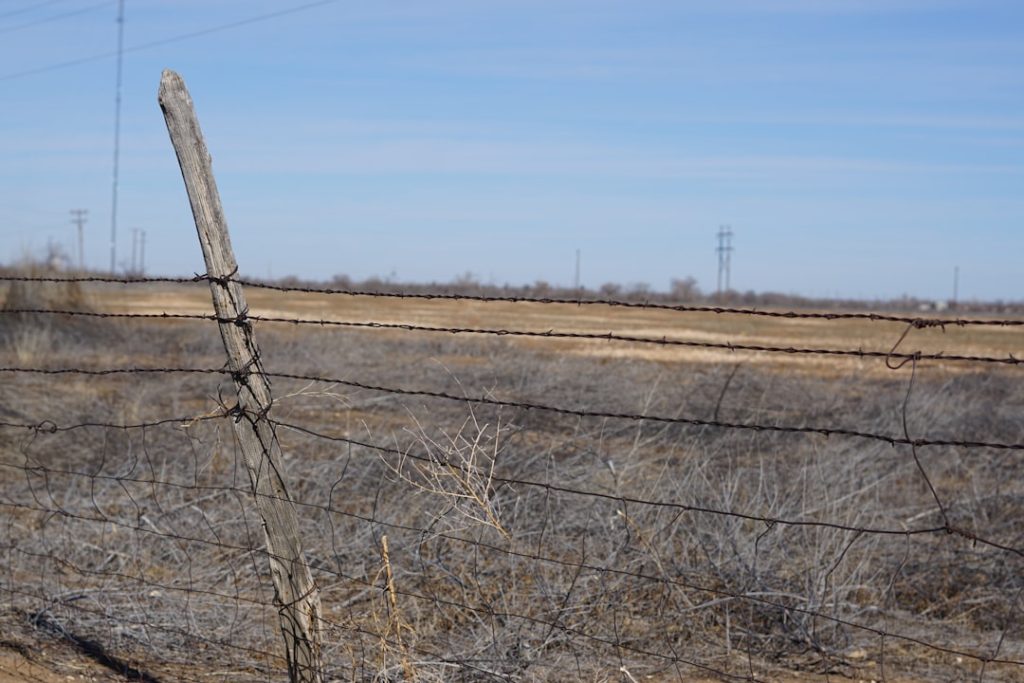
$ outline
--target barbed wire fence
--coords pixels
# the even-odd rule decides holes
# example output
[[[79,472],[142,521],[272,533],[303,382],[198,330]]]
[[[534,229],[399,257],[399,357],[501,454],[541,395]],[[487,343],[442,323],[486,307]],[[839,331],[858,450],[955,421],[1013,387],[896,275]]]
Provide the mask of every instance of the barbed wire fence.
[[[310,411],[270,417],[286,451],[310,562],[323,595],[326,679],[527,680],[603,676],[609,680],[774,679],[771,656],[822,671],[858,670],[860,650],[875,648],[868,660],[876,669],[898,671],[909,662],[957,662],[974,676],[1013,680],[1024,666],[1019,644],[1021,533],[964,516],[934,486],[918,450],[1006,455],[1019,467],[1022,440],[912,435],[906,427],[906,401],[900,406],[899,431],[853,428],[842,422],[786,424],[773,420],[720,420],[685,413],[630,412],[524,399],[498,385],[478,393],[367,382],[326,372],[288,372],[266,369],[272,381],[300,385],[294,395],[341,401],[347,414],[360,411],[352,402],[419,400],[441,424],[389,430],[382,440],[364,419],[365,438]],[[283,670],[263,542],[237,455],[225,428],[240,412],[209,385],[232,376],[223,365],[103,367],[96,358],[74,366],[0,366],[0,374],[17,378],[10,395],[63,388],[60,411],[0,423],[4,438],[5,577],[1,587],[13,615],[137,679],[200,680],[196,651],[217,661],[225,679],[272,677]],[[598,453],[561,456],[559,446],[580,443],[580,431],[600,429],[602,443],[614,443],[626,425],[689,432],[691,439],[708,438],[708,431],[803,443],[909,452],[934,504],[915,508],[916,524],[868,510],[863,518],[814,514],[781,515],[779,506],[719,506],[692,495],[653,497],[634,494]],[[892,588],[940,547],[953,548],[957,558],[1001,576],[1003,623],[985,634],[992,642],[964,642],[947,634],[948,619],[939,620],[938,637],[903,614]],[[8,307],[2,319],[22,322],[92,320],[141,326],[196,323],[263,324],[298,330],[332,328],[457,337],[465,328],[257,316],[227,321],[212,315],[174,315]],[[95,392],[122,381],[158,393],[171,377],[181,398],[206,396],[204,411],[118,422],[89,415]],[[862,362],[910,363],[913,377],[927,361],[1013,368],[1006,358],[905,352],[718,344],[713,348],[764,354],[851,356]],[[828,586],[851,560],[871,564],[857,549],[870,541],[872,550],[906,546],[883,594],[854,598]],[[816,580],[800,594],[773,585],[777,551],[813,536],[807,547],[830,550]],[[713,562],[693,572],[696,528],[725,545],[753,535],[755,548],[744,577]],[[530,414],[576,423],[568,436],[554,423],[543,428],[555,437],[541,471],[516,461],[519,442],[534,438]],[[686,341],[610,335],[575,336],[585,343],[672,344]],[[562,335],[556,331],[474,328],[474,335],[498,339]],[[384,413],[414,413],[417,406],[391,405]],[[649,458],[642,446],[630,451],[637,464]],[[54,278],[17,278],[40,286]],[[174,344],[196,334],[184,328]],[[52,379],[79,383],[55,388]],[[89,278],[62,278],[71,285]]]
[[[288,286],[244,280],[237,273],[205,147],[180,76],[166,72],[160,99],[188,189],[209,272],[189,278],[62,277],[36,273],[3,276],[9,291],[0,319],[0,534],[3,646],[54,668],[91,664],[131,680],[474,681],[598,681],[805,680],[838,675],[876,680],[1021,680],[1024,676],[1022,468],[1024,400],[1016,355],[907,351],[912,331],[934,329],[1016,330],[1021,319],[935,318],[855,312],[772,311],[629,301],[382,292]],[[716,315],[797,325],[888,324],[893,343],[886,348],[778,345],[612,332],[455,325],[251,314],[242,291],[251,288],[291,297],[478,305],[601,309],[610,324],[639,309],[673,316]],[[86,296],[93,287],[185,286],[208,284],[215,306],[212,314],[95,310]],[[639,361],[565,352],[556,343],[712,352],[737,363]],[[841,377],[758,368],[742,361],[757,356],[828,364]]]

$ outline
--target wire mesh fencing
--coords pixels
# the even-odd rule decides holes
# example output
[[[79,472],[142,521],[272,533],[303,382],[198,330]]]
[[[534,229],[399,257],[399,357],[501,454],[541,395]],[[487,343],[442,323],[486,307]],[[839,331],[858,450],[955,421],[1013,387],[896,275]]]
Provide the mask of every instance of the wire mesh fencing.
[[[237,321],[176,307],[196,278],[127,279],[13,276],[0,323],[0,488],[4,641],[32,651],[39,643],[135,680],[268,680],[287,676],[263,531],[231,423],[241,418],[217,337],[217,323],[255,326],[275,402],[269,416],[281,445],[307,558],[321,593],[325,680],[609,680],[815,680],[837,675],[876,680],[1020,680],[1024,677],[1022,433],[1018,319],[937,318],[840,312],[769,311],[629,302],[386,294],[245,283],[269,296]],[[757,328],[724,339],[723,318],[794,326],[790,337],[759,340]],[[916,333],[942,334],[947,328],[967,341],[954,349],[915,350]],[[673,335],[639,329],[631,313],[667,315]],[[437,306],[445,324],[412,309],[389,311],[389,303]],[[122,305],[140,288],[161,293],[147,305]],[[57,287],[83,295],[25,296],[24,291]],[[541,328],[530,315],[510,316],[508,307],[545,311]]]

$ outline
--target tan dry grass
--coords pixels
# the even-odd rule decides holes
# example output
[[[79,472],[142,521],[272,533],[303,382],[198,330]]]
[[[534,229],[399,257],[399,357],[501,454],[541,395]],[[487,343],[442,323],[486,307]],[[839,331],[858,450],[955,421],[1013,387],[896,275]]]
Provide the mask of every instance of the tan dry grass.
[[[1017,328],[976,326],[912,329],[900,343],[906,324],[863,320],[814,320],[770,318],[725,314],[550,304],[432,300],[287,293],[251,289],[246,293],[253,314],[272,317],[453,327],[627,335],[715,343],[752,344],[781,347],[857,349],[887,353],[898,343],[900,351],[1002,357],[1024,357],[1024,337]],[[882,359],[863,360],[853,357],[803,356],[605,341],[508,337],[516,344],[607,359],[640,359],[666,363],[755,363],[765,368],[795,369],[815,374],[888,371]],[[186,291],[97,288],[92,296],[100,310],[129,312],[206,314],[211,311],[207,289],[199,285]],[[931,361],[951,370],[964,365],[952,362]],[[407,334],[385,331],[380,334]]]
[[[401,609],[406,647],[465,653],[491,642],[490,656],[509,667],[524,666],[522,680],[624,680],[615,653],[578,635],[581,630],[659,651],[678,641],[688,649],[682,655],[744,675],[748,667],[738,628],[743,625],[769,645],[753,661],[759,679],[792,682],[830,680],[819,671],[848,647],[828,626],[757,605],[742,613],[702,591],[584,571],[577,584],[571,570],[453,544],[434,533],[442,530],[504,544],[494,524],[474,522],[452,504],[455,486],[411,487],[375,452],[315,441],[293,432],[282,436],[298,499],[335,506],[332,515],[305,508],[307,546],[333,574],[322,574],[327,614],[334,622],[379,635],[362,637],[342,628],[332,630],[335,661],[372,663],[381,636],[392,641],[401,630],[385,618]],[[667,414],[711,415],[730,369],[715,363],[752,359],[732,383],[722,419],[883,425],[898,413],[909,369],[895,376],[878,361],[843,361],[570,340],[454,338],[450,335],[379,331],[336,334],[303,327],[264,325],[256,332],[269,363],[397,385],[495,390],[548,403]],[[833,613],[823,602],[832,595],[836,614],[868,621],[867,607],[883,604],[890,575],[899,579],[900,631],[948,644],[994,642],[1012,604],[989,593],[990,578],[953,575],[954,587],[968,589],[941,601],[931,600],[945,567],[955,568],[957,539],[942,539],[914,551],[920,564],[902,571],[903,546],[866,538],[838,563],[849,539],[841,534],[776,529],[765,537],[762,525],[691,515],[679,519],[654,509],[589,503],[527,487],[503,486],[495,498],[517,549],[575,561],[585,535],[587,559],[664,578],[698,574],[729,590],[746,591],[752,579],[794,604]],[[790,517],[806,515],[860,526],[934,513],[914,471],[886,448],[811,439],[758,438],[645,425],[579,423],[531,413],[507,416],[518,426],[500,473],[609,493]],[[309,296],[252,291],[253,314],[436,325],[645,334],[709,340],[888,349],[904,330],[898,324],[783,321],[698,314],[556,306]],[[159,509],[174,511],[159,528],[192,535],[212,526],[220,539],[251,543],[234,498],[189,488],[193,482],[222,484],[231,471],[231,446],[208,425],[196,423],[187,448],[176,426],[130,437],[112,431],[44,437],[10,452],[86,470],[110,460],[106,471],[176,479],[185,488],[109,488],[96,496],[104,511],[132,527],[142,504],[150,521]],[[446,443],[466,419],[462,408],[282,381],[275,384],[278,418],[423,454],[425,443]],[[210,587],[225,594],[207,605],[199,592],[188,592],[189,613],[169,598],[155,606],[167,620],[184,614],[211,629],[224,628],[212,608],[250,609],[231,595],[259,595],[260,576],[248,574],[205,546],[182,548],[155,538],[63,520],[69,537],[94,540],[92,552],[79,543],[70,557],[81,564],[107,561],[97,550],[128,537],[141,551],[125,568],[166,584],[178,567],[190,566],[188,589]],[[7,388],[11,396],[45,396],[23,419],[51,414],[127,420],[143,408],[157,416],[205,413],[213,408],[218,378],[104,378],[71,386],[33,376]],[[100,365],[220,365],[211,323],[142,322],[124,343],[85,348]],[[929,368],[914,395],[922,427],[968,412],[962,397],[975,391],[986,411],[949,428],[1013,429],[1021,402],[986,377],[959,377],[951,390],[937,368]],[[927,461],[944,499],[958,498],[986,533],[1018,515],[984,508],[999,460],[958,463],[954,453]],[[184,295],[157,289],[98,288],[97,307],[112,311],[208,313],[207,288],[198,285]],[[886,658],[899,657],[904,670],[887,669],[886,679],[911,683],[967,669],[930,651],[900,649],[887,642]],[[59,477],[44,483],[58,498],[23,499],[42,513],[58,504],[94,516],[88,477]],[[994,355],[1016,343],[1004,330],[913,331],[905,349],[931,336]],[[668,664],[626,652],[626,664],[639,681],[698,680],[707,672],[684,668],[682,677],[668,672]],[[95,580],[44,570],[18,555],[23,573],[13,578],[49,591]],[[223,637],[274,650],[277,635],[249,617]],[[408,525],[422,534],[394,528],[388,560],[374,552],[374,527],[347,513]],[[490,606],[543,620],[488,624],[479,613]],[[809,630],[829,657],[810,656],[791,640]],[[126,590],[103,598],[116,609],[131,609],[132,583],[111,581]],[[843,668],[843,675],[873,679],[870,654]],[[959,604],[1003,610],[975,627]],[[174,647],[172,634],[153,633],[155,660]],[[420,677],[451,673],[445,666],[413,659]],[[373,593],[383,566],[393,570],[389,593]],[[66,554],[26,530],[20,542]],[[78,620],[110,639],[105,623],[84,613]],[[404,666],[398,649],[381,666],[396,675]],[[1014,680],[1015,670],[990,670],[986,680]],[[476,609],[463,609],[412,594],[456,600]],[[81,365],[83,348],[54,361]],[[980,568],[1009,584],[991,561]],[[149,605],[150,586],[142,586],[137,600]],[[754,574],[742,563],[760,552]],[[587,670],[573,678],[577,656]],[[941,607],[925,621],[913,615]],[[839,567],[826,586],[825,568]]]

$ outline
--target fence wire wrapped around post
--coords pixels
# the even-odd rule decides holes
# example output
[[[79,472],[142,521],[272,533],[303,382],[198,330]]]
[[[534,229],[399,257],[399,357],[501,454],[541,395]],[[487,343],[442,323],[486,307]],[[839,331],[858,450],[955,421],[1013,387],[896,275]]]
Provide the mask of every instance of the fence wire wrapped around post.
[[[211,165],[211,160],[184,81],[177,73],[166,69],[162,75],[158,98],[183,175],[207,269],[213,303],[219,322],[219,329],[238,396],[234,429],[245,457],[256,504],[262,519],[290,678],[292,682],[319,683],[323,680],[320,633],[321,609],[319,593],[303,554],[295,508],[286,488],[280,446],[272,423],[266,418],[272,403],[269,381],[264,374],[241,284],[232,279],[238,271]]]

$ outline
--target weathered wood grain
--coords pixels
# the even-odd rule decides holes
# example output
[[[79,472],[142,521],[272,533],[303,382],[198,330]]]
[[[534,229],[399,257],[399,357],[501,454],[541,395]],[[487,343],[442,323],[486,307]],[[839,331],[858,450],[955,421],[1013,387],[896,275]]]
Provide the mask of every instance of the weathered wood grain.
[[[232,280],[237,268],[219,195],[212,171],[211,161],[189,94],[182,78],[173,71],[165,70],[162,75],[158,98],[184,179],[206,265],[215,312],[219,318],[232,321],[218,323],[238,397],[238,413],[234,428],[247,465],[258,511],[262,518],[291,682],[318,683],[322,681],[321,647],[319,625],[321,611],[319,593],[304,557],[295,508],[286,489],[280,446],[273,427],[267,416],[272,400],[269,384],[262,372],[259,350],[254,340],[251,325],[246,318],[247,307],[242,287]]]

